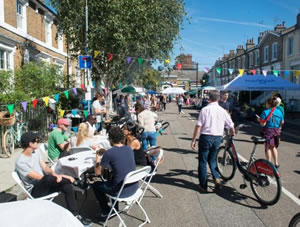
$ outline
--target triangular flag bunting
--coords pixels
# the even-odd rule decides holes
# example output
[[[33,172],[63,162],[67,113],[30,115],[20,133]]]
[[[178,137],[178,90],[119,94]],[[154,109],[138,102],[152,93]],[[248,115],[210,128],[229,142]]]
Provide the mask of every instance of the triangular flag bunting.
[[[59,99],[59,94],[55,94],[54,96],[57,103],[58,103]]]
[[[279,74],[279,71],[277,70],[273,70],[273,73],[277,78]]]
[[[113,59],[113,55],[114,54],[110,53],[108,55],[108,61],[111,61]]]
[[[142,58],[138,58],[137,60],[139,65],[141,65],[143,61],[143,59]]]
[[[207,73],[209,71],[209,67],[204,67],[204,71]]]
[[[22,102],[21,103],[21,104],[24,110],[25,113],[27,109],[27,103],[28,102],[24,101]]]
[[[262,70],[264,76],[266,77],[267,75],[268,70]]]
[[[105,85],[103,81],[101,80],[100,86],[103,90],[105,87]]]
[[[10,115],[12,115],[14,108],[14,104],[10,104],[8,105],[7,106],[8,110]]]
[[[84,113],[84,117],[87,118],[88,114],[88,110],[84,110],[83,113]]]
[[[94,58],[95,58],[99,55],[100,51],[94,51]]]
[[[300,70],[297,70],[296,73],[296,78],[298,78],[300,74]]]
[[[65,91],[64,92],[64,93],[67,99],[69,99],[69,91],[67,90]]]
[[[239,75],[242,76],[243,76],[245,70],[243,69],[239,69]]]
[[[33,107],[34,108],[35,108],[38,102],[38,99],[36,99],[32,101]]]
[[[64,116],[65,110],[59,110],[59,116],[62,118]]]
[[[94,81],[92,81],[92,84],[93,88],[96,88],[96,82]]]
[[[77,112],[77,110],[72,110],[72,115],[75,116],[76,116]]]
[[[285,76],[287,79],[289,75],[289,71],[287,69],[286,71],[284,71]]]
[[[180,63],[176,64],[177,70],[180,71],[182,67],[182,64],[178,64]]]
[[[217,73],[220,75],[222,70],[221,68],[216,68]]]
[[[132,59],[131,57],[127,57],[126,60],[127,64],[131,64],[130,63]]]
[[[85,91],[85,87],[84,84],[81,84],[80,86],[83,91]]]
[[[165,63],[169,64],[171,62],[169,61],[171,60],[167,59],[166,58]]]
[[[78,127],[72,127],[73,132],[76,134],[78,131]]]
[[[234,70],[235,69],[230,69],[232,68],[228,69],[228,70],[230,74],[231,76],[232,74]]]
[[[75,95],[77,96],[77,88],[74,88],[72,89]]]
[[[43,101],[44,101],[46,106],[48,106],[49,100],[49,96],[45,97],[44,96]]]
[[[253,75],[256,75],[256,70],[250,70]]]

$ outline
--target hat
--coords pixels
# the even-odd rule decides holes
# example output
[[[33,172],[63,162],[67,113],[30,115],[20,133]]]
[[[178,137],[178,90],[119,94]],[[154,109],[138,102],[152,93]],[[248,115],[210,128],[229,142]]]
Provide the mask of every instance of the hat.
[[[70,124],[70,123],[67,119],[63,118],[62,118],[58,120],[57,125],[62,125],[69,126]]]
[[[32,142],[40,136],[36,133],[34,133],[30,131],[29,132],[25,132],[21,137],[21,143],[24,144],[29,144],[29,142]]]

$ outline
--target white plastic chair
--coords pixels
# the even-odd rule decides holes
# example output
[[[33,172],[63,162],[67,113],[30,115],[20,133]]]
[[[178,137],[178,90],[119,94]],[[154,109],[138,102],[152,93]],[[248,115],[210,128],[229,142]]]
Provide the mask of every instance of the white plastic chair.
[[[26,189],[23,184],[23,183],[18,174],[16,171],[13,171],[12,174],[13,179],[15,180],[17,184],[21,187],[23,191],[27,194],[28,198],[28,199],[35,200],[48,200],[52,201],[55,197],[59,195],[58,191],[45,196],[37,198],[32,197],[32,196]]]
[[[89,147],[74,147],[70,148],[70,151],[69,151],[71,155],[74,154],[81,152],[88,151],[93,151],[93,149]]]
[[[143,212],[146,218],[145,222],[138,226],[141,226],[147,223],[150,223],[150,220],[146,212],[140,203],[140,199],[143,194],[143,190],[141,188],[142,184],[135,193],[129,197],[121,198],[120,197],[121,194],[125,185],[134,183],[139,181],[144,178],[149,174],[151,170],[151,166],[146,166],[146,167],[133,171],[127,174],[124,180],[121,188],[117,196],[115,197],[108,194],[106,194],[110,200],[112,206],[104,225],[106,227],[107,223],[111,216],[117,215],[120,220],[121,224],[124,226],[126,226],[123,220],[120,215],[120,214],[124,209],[118,212],[115,208],[117,202],[125,202],[126,204],[130,204],[131,208],[133,204],[137,203],[137,204]],[[114,200],[114,202],[112,205],[112,200]]]
[[[152,181],[153,176],[155,176],[157,172],[157,169],[159,165],[163,160],[164,156],[163,157],[164,152],[163,149],[160,149],[158,157],[156,159],[156,163],[155,167],[152,172],[148,174],[145,178],[141,180],[143,182],[142,187],[145,183],[146,186],[145,186],[143,194],[139,201],[141,201],[148,188],[151,192],[152,192],[157,196],[161,198],[163,198],[162,194],[155,188],[154,187],[150,185],[151,179]]]
[[[44,143],[41,143],[39,147],[39,149],[46,157],[49,163],[51,163],[51,166],[55,164],[53,160],[49,157],[48,152],[48,145]]]

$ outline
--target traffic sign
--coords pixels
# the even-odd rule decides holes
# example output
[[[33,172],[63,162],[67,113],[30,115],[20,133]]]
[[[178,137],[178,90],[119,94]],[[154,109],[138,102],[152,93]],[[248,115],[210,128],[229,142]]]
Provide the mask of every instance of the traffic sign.
[[[90,69],[92,66],[92,57],[87,55],[85,56],[79,56],[79,60],[78,58],[79,64],[79,68],[82,69]]]

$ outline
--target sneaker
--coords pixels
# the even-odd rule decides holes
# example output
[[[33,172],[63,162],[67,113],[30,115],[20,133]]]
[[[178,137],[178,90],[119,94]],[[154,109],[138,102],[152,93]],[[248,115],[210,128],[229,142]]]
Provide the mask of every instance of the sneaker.
[[[200,186],[200,184],[197,185],[197,186],[200,193],[207,193],[208,192],[207,189],[204,188]]]
[[[80,215],[77,215],[76,218],[84,225],[82,226],[88,227],[92,226],[93,223],[92,222],[90,219],[84,218]]]
[[[277,169],[281,166],[279,164],[274,166],[277,168]]]
[[[215,190],[221,190],[222,189],[222,185],[220,180],[221,179],[217,178],[215,179],[214,180],[215,186]]]

